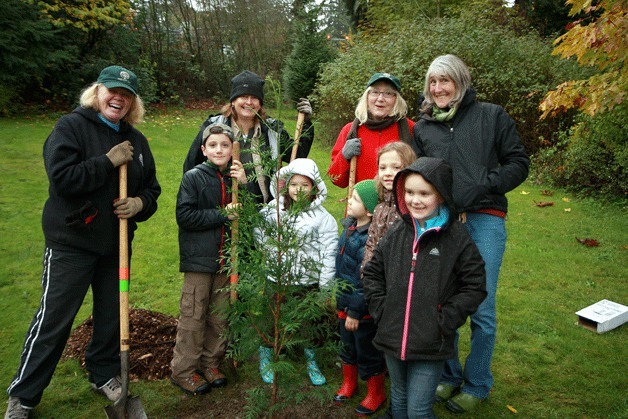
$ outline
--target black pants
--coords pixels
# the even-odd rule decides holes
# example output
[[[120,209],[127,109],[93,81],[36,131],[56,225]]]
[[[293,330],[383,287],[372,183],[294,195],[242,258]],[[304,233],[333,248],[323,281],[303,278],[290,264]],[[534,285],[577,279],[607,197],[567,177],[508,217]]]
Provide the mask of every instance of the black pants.
[[[89,373],[89,380],[101,386],[120,372],[119,343],[119,292],[118,255],[106,256],[80,251],[61,250],[46,248],[43,264],[42,285],[42,294],[39,308],[35,314],[27,333],[18,370],[7,391],[10,396],[19,397],[23,405],[33,407],[39,403],[44,390],[49,384],[71,332],[72,324],[90,286],[93,294],[93,335],[86,349],[86,367]]]
[[[377,329],[372,319],[360,320],[358,329],[352,333],[345,328],[345,319],[339,319],[339,331],[341,340],[343,344],[342,348],[340,352],[340,357],[343,363],[357,365],[359,374],[361,379],[366,380],[372,376],[382,373],[386,370],[386,365],[383,353],[378,350],[373,346],[372,341],[375,336]]]

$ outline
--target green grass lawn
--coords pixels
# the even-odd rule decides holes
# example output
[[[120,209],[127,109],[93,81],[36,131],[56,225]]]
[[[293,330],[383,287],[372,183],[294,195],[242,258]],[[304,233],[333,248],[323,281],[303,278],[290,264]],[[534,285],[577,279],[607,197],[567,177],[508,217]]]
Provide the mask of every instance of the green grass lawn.
[[[625,204],[599,202],[594,199],[581,200],[555,189],[550,197],[542,194],[546,187],[526,183],[509,194],[510,206],[507,225],[509,237],[497,295],[498,337],[493,362],[495,382],[489,401],[481,405],[474,417],[501,417],[515,415],[532,418],[628,418],[628,368],[626,364],[628,327],[624,326],[604,334],[597,334],[578,325],[575,312],[604,298],[627,305],[628,223]],[[42,145],[58,116],[34,115],[29,117],[0,119],[0,309],[4,319],[0,334],[0,387],[7,388],[16,370],[26,330],[39,302],[41,266],[44,245],[40,222],[42,207],[47,195],[47,178],[43,168]],[[206,112],[194,111],[173,111],[167,114],[152,115],[139,127],[149,139],[157,163],[158,175],[162,188],[158,212],[147,222],[140,224],[133,246],[131,305],[177,316],[182,277],[178,270],[178,246],[174,207],[182,171],[182,162]],[[76,361],[61,363],[33,417],[59,418],[103,416],[104,399],[92,392]],[[132,383],[132,391],[139,393],[149,417],[176,417],[181,410],[193,411],[200,399],[185,397],[166,381]],[[345,192],[328,183],[330,194],[325,207],[339,219],[343,214]],[[316,144],[310,155],[324,173],[329,163],[330,148]],[[86,319],[91,312],[91,296],[88,296],[76,320],[76,325]],[[340,371],[326,370],[332,392],[340,384]],[[599,247],[585,247],[575,237],[598,239]],[[468,329],[462,328],[461,351],[467,350]],[[288,111],[282,113],[289,132],[294,132],[294,120],[288,120]],[[454,417],[440,405],[435,412],[442,417]],[[534,202],[551,201],[554,206],[538,207]],[[329,418],[339,413],[330,408]],[[216,390],[210,397],[220,397]]]

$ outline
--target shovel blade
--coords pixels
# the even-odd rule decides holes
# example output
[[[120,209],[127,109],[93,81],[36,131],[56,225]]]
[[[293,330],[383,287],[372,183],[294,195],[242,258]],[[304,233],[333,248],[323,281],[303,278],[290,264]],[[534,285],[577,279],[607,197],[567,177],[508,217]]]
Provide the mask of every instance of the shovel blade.
[[[142,405],[141,401],[138,396],[131,396],[126,398],[126,400],[121,399],[113,405],[107,406],[104,408],[108,419],[147,419],[147,416]]]

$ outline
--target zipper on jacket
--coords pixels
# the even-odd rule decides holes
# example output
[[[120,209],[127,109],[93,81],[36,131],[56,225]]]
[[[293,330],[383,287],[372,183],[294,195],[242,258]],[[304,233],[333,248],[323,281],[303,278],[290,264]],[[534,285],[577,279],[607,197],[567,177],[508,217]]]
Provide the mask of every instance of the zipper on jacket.
[[[411,266],[411,273],[414,273],[416,268],[416,264],[418,253],[419,252],[414,252],[412,257]]]
[[[416,263],[418,255],[419,250],[417,233],[415,228],[415,235],[413,245],[413,250],[410,275],[408,283],[407,299],[406,304],[402,339],[400,359],[405,361],[406,357],[406,352],[407,346],[410,317],[412,298],[412,293],[414,282]]]
[[[400,360],[406,360],[406,354],[410,316],[412,297],[416,267],[420,245],[419,244],[420,238],[430,231],[434,230],[439,231],[440,227],[433,227],[424,231],[420,234],[418,234],[416,227],[413,222],[414,232],[413,249],[410,274],[408,285],[407,297],[405,313],[401,347]]]

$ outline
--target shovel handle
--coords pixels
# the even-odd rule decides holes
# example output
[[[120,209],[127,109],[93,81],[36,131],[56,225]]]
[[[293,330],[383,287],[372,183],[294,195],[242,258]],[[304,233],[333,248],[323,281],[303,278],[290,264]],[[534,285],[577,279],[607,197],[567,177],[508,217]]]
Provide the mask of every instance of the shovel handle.
[[[356,178],[357,162],[357,156],[353,156],[350,161],[350,165],[349,180],[347,192],[347,206],[345,210],[345,217],[347,211],[349,200],[351,198],[353,191],[355,183]]]
[[[232,270],[230,276],[230,282],[231,286],[230,293],[230,299],[232,303],[237,300],[237,293],[235,289],[239,279],[238,274],[238,269],[237,264],[238,260],[237,255],[238,229],[238,218],[232,221],[231,228],[231,260]],[[237,179],[232,178],[232,203],[237,204],[238,202],[238,194],[239,192]],[[234,160],[240,160],[240,143],[236,141],[233,145],[232,158]]]
[[[305,113],[299,112],[298,114],[295,132],[294,139],[294,143],[292,149],[290,161],[292,161],[296,158],[299,145],[300,138],[305,118]]]
[[[128,296],[130,275],[129,268],[128,233],[128,219],[119,219],[119,280],[120,302],[120,352],[129,351],[129,307]],[[119,168],[119,199],[127,198],[127,163],[123,163]]]

